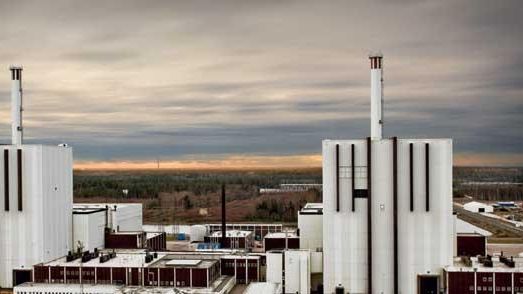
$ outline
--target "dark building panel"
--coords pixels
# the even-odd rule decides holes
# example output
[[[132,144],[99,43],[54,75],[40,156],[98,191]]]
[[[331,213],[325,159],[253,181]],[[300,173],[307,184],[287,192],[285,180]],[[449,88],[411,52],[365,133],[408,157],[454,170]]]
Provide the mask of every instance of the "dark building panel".
[[[144,273],[144,285],[149,286],[158,286],[158,268],[145,268],[143,269]]]
[[[111,269],[106,267],[98,267],[96,271],[96,276],[98,285],[99,284],[110,284],[111,282],[110,280],[111,276],[111,272],[110,274]]]
[[[94,283],[95,281],[95,268],[93,267],[82,267],[81,272],[82,279],[82,283]]]
[[[133,233],[125,234],[119,234],[105,233],[105,248],[129,249],[139,249],[139,238],[143,238],[144,232],[138,232],[134,234]]]
[[[126,268],[113,268],[111,269],[112,273],[112,283],[118,285],[124,285],[126,282]]]
[[[170,268],[160,268],[160,286],[174,286],[174,269]]]
[[[48,283],[49,281],[49,267],[47,266],[34,266],[34,281],[37,283]]]
[[[28,282],[32,282],[32,271],[30,270],[13,270],[13,286],[15,286]]]
[[[515,293],[522,292],[523,292],[523,273],[516,273],[518,272],[514,273],[514,289]]]
[[[207,287],[207,269],[193,268],[192,271],[192,287]]]
[[[128,285],[137,286],[138,286],[142,285],[141,280],[141,274],[139,270],[139,268],[131,268],[130,270],[130,274],[128,280]]]
[[[476,280],[477,292],[480,293],[493,293],[494,282],[493,279],[493,273],[477,272],[476,275]]]
[[[472,234],[463,235],[457,234],[457,256],[475,256],[479,255],[484,256],[486,253],[486,240],[485,236]]]
[[[190,285],[190,270],[186,268],[177,268],[176,271],[176,286],[179,287],[189,287]]]
[[[246,284],[246,264],[245,259],[237,259],[236,268],[236,278],[237,284]]]
[[[447,280],[448,282],[448,294],[475,294],[474,287],[474,272],[448,272]]]
[[[254,260],[250,259],[248,261],[247,278],[249,283],[252,282],[259,282],[258,275],[259,277],[259,273],[258,260]]]
[[[499,272],[495,272],[495,293],[498,294],[507,294],[512,293],[512,273]]]
[[[54,283],[64,283],[64,277],[65,279],[64,271],[64,267],[58,266],[52,266],[54,267],[50,267],[51,282]]]
[[[80,282],[80,271],[79,267],[65,267],[66,271],[66,283],[71,284]]]
[[[234,276],[235,272],[235,260],[233,259],[221,259],[220,265],[221,267],[221,274],[223,275]]]
[[[264,247],[265,251],[268,251],[276,249],[286,249],[284,248],[293,249],[299,249],[299,238],[297,237],[289,237],[291,238],[287,238],[287,243],[285,238],[265,238],[264,241]]]

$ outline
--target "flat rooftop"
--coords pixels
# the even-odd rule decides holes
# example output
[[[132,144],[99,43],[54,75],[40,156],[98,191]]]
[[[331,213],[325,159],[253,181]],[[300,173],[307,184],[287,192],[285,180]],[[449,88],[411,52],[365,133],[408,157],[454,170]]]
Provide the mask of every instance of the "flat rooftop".
[[[479,262],[477,257],[471,257],[472,266],[468,266],[462,262],[461,258],[454,258],[454,265],[445,268],[446,271],[451,272],[463,271],[464,272],[472,272],[476,271],[481,272],[523,272],[523,258],[519,257],[513,257],[515,264],[514,268],[509,267],[503,263],[499,261],[499,256],[493,256],[492,259],[493,263],[493,267],[487,267],[480,263]]]
[[[81,258],[76,259],[67,263],[66,256],[43,264],[41,265],[48,266],[71,267],[80,267],[78,266],[87,267],[155,267],[181,267],[186,268],[190,267],[197,268],[206,268],[210,267],[217,262],[217,258],[211,255],[206,256],[202,254],[194,255],[171,254],[167,252],[163,252],[157,253],[158,257],[153,259],[150,263],[145,263],[145,250],[139,250],[132,252],[123,252],[117,251],[115,257],[103,263],[99,263],[99,258],[94,258],[86,262],[81,262]],[[199,262],[195,262],[196,259]]]

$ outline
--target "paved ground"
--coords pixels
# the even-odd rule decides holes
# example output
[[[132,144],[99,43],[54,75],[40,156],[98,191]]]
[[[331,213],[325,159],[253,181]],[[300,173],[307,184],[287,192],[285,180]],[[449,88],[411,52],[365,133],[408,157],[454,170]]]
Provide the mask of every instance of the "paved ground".
[[[230,293],[231,294],[242,294],[245,290],[248,287],[245,285],[236,285],[232,290]]]

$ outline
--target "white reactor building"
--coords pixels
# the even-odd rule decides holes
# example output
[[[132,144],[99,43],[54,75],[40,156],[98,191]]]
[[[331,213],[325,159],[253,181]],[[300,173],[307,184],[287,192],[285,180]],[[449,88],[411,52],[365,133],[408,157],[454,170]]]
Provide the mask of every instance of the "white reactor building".
[[[23,144],[22,107],[22,67],[11,67],[12,141],[11,145],[0,145],[0,288],[11,288],[15,285],[32,279],[32,265],[64,256],[70,250],[72,243],[72,153],[71,147],[57,146],[31,145]]]
[[[370,55],[371,75],[371,136],[365,139],[343,140],[324,140],[322,148],[323,160],[323,215],[324,287],[325,293],[355,293],[386,294],[439,293],[444,284],[442,272],[444,267],[453,264],[454,232],[452,209],[452,139],[416,139],[382,138],[383,118],[383,58],[381,54]]]

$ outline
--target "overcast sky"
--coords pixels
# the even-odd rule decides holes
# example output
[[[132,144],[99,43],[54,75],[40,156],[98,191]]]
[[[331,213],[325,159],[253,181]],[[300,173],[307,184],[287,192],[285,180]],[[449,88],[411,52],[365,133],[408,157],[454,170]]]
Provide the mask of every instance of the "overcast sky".
[[[9,64],[22,64],[24,68],[24,121],[26,142],[67,143],[73,146],[76,163],[133,161],[138,162],[161,161],[198,162],[228,160],[247,160],[290,164],[318,164],[322,139],[363,138],[369,135],[369,51],[381,50],[385,57],[385,136],[414,137],[453,137],[456,163],[463,165],[523,165],[523,3],[519,1],[401,1],[45,1],[2,1],[0,5],[0,115],[0,142],[8,143],[10,139]]]

